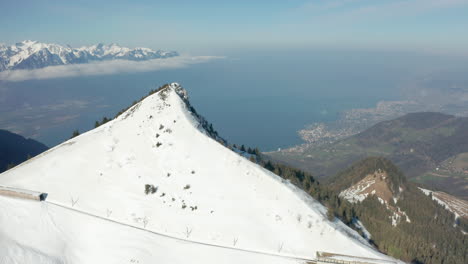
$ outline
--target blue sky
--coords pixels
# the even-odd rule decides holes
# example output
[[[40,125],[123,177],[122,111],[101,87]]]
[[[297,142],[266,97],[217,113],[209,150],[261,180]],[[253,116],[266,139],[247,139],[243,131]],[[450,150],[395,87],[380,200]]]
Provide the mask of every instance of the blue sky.
[[[201,0],[195,1],[174,0],[168,1],[128,1],[120,0],[104,1],[22,0],[22,1],[0,1],[0,41],[8,44],[27,39],[80,46],[100,42],[108,43],[113,42],[130,46],[144,46],[154,48],[176,49],[189,52],[257,47],[276,48],[288,48],[322,46],[342,48],[385,49],[397,49],[462,54],[468,54],[468,0],[290,0],[248,1],[244,0],[228,1]]]

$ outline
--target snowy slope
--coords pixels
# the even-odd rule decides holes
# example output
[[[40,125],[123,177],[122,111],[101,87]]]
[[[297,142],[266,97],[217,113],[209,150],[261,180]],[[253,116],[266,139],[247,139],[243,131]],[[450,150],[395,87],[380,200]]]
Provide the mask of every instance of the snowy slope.
[[[287,263],[293,260],[218,248],[211,249],[191,242],[202,243],[257,252],[312,259],[321,251],[364,257],[390,259],[374,250],[356,233],[340,222],[328,222],[324,207],[282,179],[226,148],[208,136],[187,106],[185,90],[173,83],[166,89],[145,99],[114,120],[64,143],[0,175],[0,185],[49,193],[46,203],[32,202],[0,197],[0,250],[4,258],[13,260],[28,255],[42,255],[44,263],[154,263],[155,258],[164,263],[177,263],[194,259],[191,263]],[[162,237],[144,230],[191,241],[183,242]],[[154,192],[145,194],[145,185],[151,186]],[[115,262],[111,257],[116,253]],[[130,262],[135,258],[140,262]]]
[[[286,258],[215,247],[205,246],[173,239],[137,229],[81,214],[49,204],[7,198],[0,196],[0,207],[2,211],[0,215],[0,222],[2,226],[0,234],[0,264],[23,264],[32,263],[37,264],[80,263],[141,263],[168,263],[172,264],[201,263],[270,263],[274,264],[291,263],[298,263],[296,259]]]
[[[20,69],[32,69],[41,68],[49,66],[70,64],[85,63],[96,61],[119,59],[126,60],[132,60],[136,61],[170,57],[177,56],[177,52],[171,51],[172,52],[159,50],[155,51],[147,48],[138,48],[132,49],[114,44],[109,45],[99,44],[87,47],[76,48],[66,47],[60,45],[43,43],[27,40],[10,46],[0,45],[0,71]]]

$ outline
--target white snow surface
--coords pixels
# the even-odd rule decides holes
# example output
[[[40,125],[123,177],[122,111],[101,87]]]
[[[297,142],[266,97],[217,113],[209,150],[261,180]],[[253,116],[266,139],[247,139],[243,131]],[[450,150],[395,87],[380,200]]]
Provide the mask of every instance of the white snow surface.
[[[373,249],[357,233],[338,221],[331,222],[327,220],[325,208],[296,187],[225,147],[207,135],[182,98],[186,91],[174,83],[164,92],[151,95],[112,121],[68,141],[0,175],[0,185],[48,193],[47,202],[29,201],[0,196],[0,263],[263,263],[290,263],[305,262],[299,258],[314,259],[317,251],[329,252],[364,257],[393,260]],[[145,194],[145,184],[153,185],[157,191],[152,194]]]
[[[363,180],[351,187],[340,192],[339,196],[347,200],[352,203],[362,202],[363,201],[368,197],[369,193],[365,193],[367,189],[375,184],[375,180]],[[370,193],[375,194],[375,190]]]
[[[353,223],[355,227],[363,233],[364,237],[368,240],[370,240],[372,236],[371,235],[371,234],[365,227],[360,220],[356,219]]]

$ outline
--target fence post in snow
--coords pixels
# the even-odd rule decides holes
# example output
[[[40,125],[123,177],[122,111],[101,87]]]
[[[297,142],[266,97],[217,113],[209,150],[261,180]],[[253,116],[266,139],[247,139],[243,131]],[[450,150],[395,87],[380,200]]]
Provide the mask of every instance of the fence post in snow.
[[[188,229],[190,228],[186,227],[186,231],[185,232],[186,238],[189,238],[191,234],[192,230],[192,228]]]
[[[283,247],[283,243],[281,243],[278,248],[278,253],[280,253]]]
[[[73,208],[78,201],[79,199],[78,197],[75,201],[73,197],[71,197],[71,204]]]

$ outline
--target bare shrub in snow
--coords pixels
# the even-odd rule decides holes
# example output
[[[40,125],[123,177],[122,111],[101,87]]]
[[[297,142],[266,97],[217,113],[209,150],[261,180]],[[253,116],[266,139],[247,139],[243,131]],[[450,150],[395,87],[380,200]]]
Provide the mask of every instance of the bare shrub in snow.
[[[73,208],[76,204],[78,202],[79,198],[75,199],[72,197],[71,198],[71,204]]]
[[[237,237],[233,239],[233,246],[237,246],[236,245],[238,241],[238,238]]]
[[[187,239],[188,238],[189,238],[192,232],[192,228],[190,228],[186,227],[186,229],[184,233]]]
[[[185,190],[190,189],[191,186],[188,184],[186,186],[185,185],[183,189]]]
[[[145,184],[145,193],[146,195],[151,194],[152,194],[156,193],[158,188],[153,185],[147,184]]]
[[[158,94],[160,98],[164,101],[167,99],[168,95],[168,88],[166,87],[162,89],[161,89],[159,93]]]
[[[278,247],[278,253],[280,253],[282,251],[283,247],[283,243],[281,243]]]

